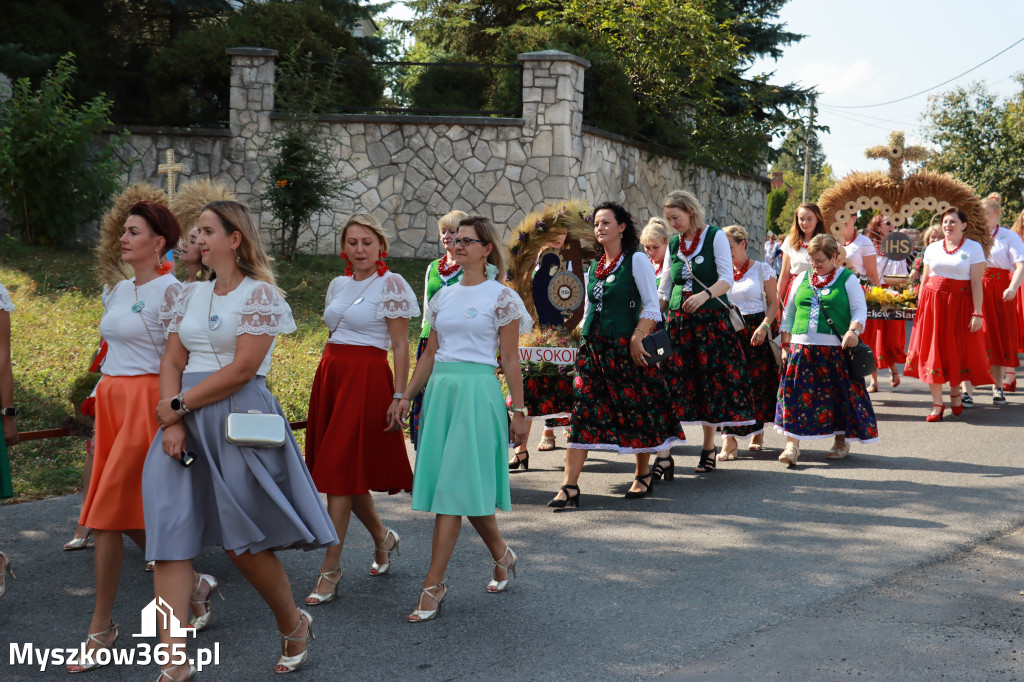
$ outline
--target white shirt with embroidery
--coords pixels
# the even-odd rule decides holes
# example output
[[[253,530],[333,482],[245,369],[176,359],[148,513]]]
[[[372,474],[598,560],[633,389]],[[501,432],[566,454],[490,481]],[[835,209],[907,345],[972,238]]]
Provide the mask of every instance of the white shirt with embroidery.
[[[350,276],[340,276],[331,281],[327,291],[323,318],[331,334],[327,343],[376,347],[386,351],[391,347],[391,338],[388,328],[387,319],[417,317],[420,311],[414,292],[402,276],[388,270],[382,278],[375,273],[368,280],[356,281]]]
[[[100,370],[106,376],[138,376],[150,374],[159,374],[161,358],[166,347],[166,328],[170,320],[170,312],[183,286],[173,275],[168,273],[136,287],[134,278],[120,281],[112,288],[105,287],[102,299],[104,310],[99,326],[100,335],[108,343],[108,352]]]
[[[489,279],[477,285],[466,286],[463,280],[456,284],[442,288],[431,300],[429,320],[433,333],[437,334],[439,345],[435,358],[435,362],[466,362],[483,364],[498,367],[496,356],[500,345],[499,330],[507,324],[517,323],[518,335],[528,333],[532,326],[532,319],[518,294],[512,289],[494,280]]]
[[[765,263],[755,261],[739,280],[734,282],[732,288],[728,294],[729,300],[740,310],[743,315],[749,315],[763,313],[765,309],[761,294],[764,290],[764,283],[775,278],[775,271]]]

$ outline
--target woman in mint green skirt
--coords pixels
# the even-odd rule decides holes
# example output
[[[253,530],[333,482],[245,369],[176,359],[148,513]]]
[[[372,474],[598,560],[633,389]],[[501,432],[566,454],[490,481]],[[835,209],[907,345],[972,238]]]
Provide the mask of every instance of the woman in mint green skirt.
[[[436,513],[431,562],[416,608],[408,617],[409,622],[422,622],[434,619],[447,592],[444,577],[461,528],[462,516],[467,516],[493,556],[493,578],[486,586],[488,593],[507,591],[510,573],[514,578],[517,558],[500,534],[494,510],[511,510],[508,467],[509,421],[502,392],[494,371],[499,364],[495,357],[500,347],[501,364],[513,400],[512,439],[517,446],[525,440],[526,426],[522,379],[518,357],[518,336],[530,330],[532,320],[518,294],[494,279],[506,269],[497,231],[485,217],[471,216],[461,220],[454,255],[463,272],[461,281],[436,293],[428,311],[431,335],[401,400],[387,414],[392,429],[400,428],[410,411],[409,398],[425,387],[413,483],[412,509]]]

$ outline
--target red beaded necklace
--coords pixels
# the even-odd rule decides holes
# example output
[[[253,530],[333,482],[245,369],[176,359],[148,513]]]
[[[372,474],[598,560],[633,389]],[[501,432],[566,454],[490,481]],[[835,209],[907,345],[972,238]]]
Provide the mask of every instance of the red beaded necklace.
[[[839,269],[834,269],[829,273],[821,278],[815,273],[812,272],[811,277],[811,283],[815,288],[820,289],[829,285],[837,273]]]
[[[457,272],[458,272],[461,266],[457,263],[455,263],[450,266],[446,265],[447,257],[443,256],[437,260],[438,266],[438,271],[442,277],[447,279],[452,277]]]
[[[846,241],[844,247],[847,247],[853,244],[856,240],[858,235],[856,233],[854,237],[854,238],[847,242]]]
[[[603,254],[597,266],[595,273],[598,279],[604,280],[611,272],[613,272],[624,257],[624,252],[618,255],[610,264],[606,262],[607,254]]]
[[[955,253],[962,247],[966,240],[966,235],[963,236],[960,242],[954,249],[950,250],[946,246],[946,241],[944,238],[942,241],[942,246],[945,253],[951,255]]]
[[[801,246],[803,249],[807,249],[809,245],[809,242],[803,241],[801,241]]]
[[[652,261],[652,264],[654,268],[656,276],[660,274],[663,267],[664,263],[663,261],[659,262],[656,263]]]
[[[685,238],[681,237],[681,249],[683,256],[687,258],[695,252],[704,228],[703,227],[698,230],[689,247],[687,247]]]
[[[753,262],[749,259],[747,259],[742,268],[738,270],[734,267],[734,281],[740,281],[746,273],[752,266]]]

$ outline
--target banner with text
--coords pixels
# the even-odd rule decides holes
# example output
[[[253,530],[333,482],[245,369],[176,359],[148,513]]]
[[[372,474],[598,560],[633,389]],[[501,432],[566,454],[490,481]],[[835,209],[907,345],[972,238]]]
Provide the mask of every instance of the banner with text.
[[[563,347],[520,347],[519,351],[520,363],[527,363],[532,362],[539,363],[543,362],[561,365],[571,365],[575,363],[577,348]]]

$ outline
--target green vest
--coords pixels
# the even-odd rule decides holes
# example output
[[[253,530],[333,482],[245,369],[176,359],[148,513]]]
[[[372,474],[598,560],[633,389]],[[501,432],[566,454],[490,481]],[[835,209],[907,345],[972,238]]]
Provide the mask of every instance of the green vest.
[[[435,294],[443,288],[459,282],[463,274],[461,269],[453,276],[446,281],[440,276],[438,269],[439,259],[431,262],[427,269],[425,297],[428,302],[432,299]],[[423,339],[428,338],[431,330],[430,324],[427,319],[426,311],[424,309],[420,338]]]
[[[720,278],[715,261],[713,244],[715,235],[721,230],[709,224],[702,248],[688,260],[694,276],[709,287],[713,286]],[[670,239],[668,249],[671,259],[670,273],[673,285],[669,308],[675,311],[681,307],[684,292],[683,287],[688,278],[689,272],[679,253],[679,247],[681,236],[677,234]],[[708,301],[704,307],[715,308],[728,308],[725,294]],[[705,290],[705,286],[695,280],[691,289],[694,294]]]
[[[827,287],[827,294],[822,290],[817,291],[820,304],[824,311],[819,311],[816,332],[822,334],[835,334],[824,317],[826,311],[841,336],[849,329],[852,318],[849,297],[845,287],[846,281],[854,274],[845,267]],[[807,271],[803,280],[794,293],[794,301],[796,308],[792,334],[803,334],[808,332],[811,306],[814,300],[810,281],[813,271]]]
[[[642,305],[641,296],[632,275],[632,253],[626,253],[620,266],[603,281],[602,308],[600,313],[596,312],[595,286],[599,280],[596,275],[597,261],[593,263],[589,271],[587,287],[587,295],[590,305],[583,327],[583,337],[590,336],[595,317],[598,317],[596,333],[602,336],[615,338],[630,337],[639,322]]]

